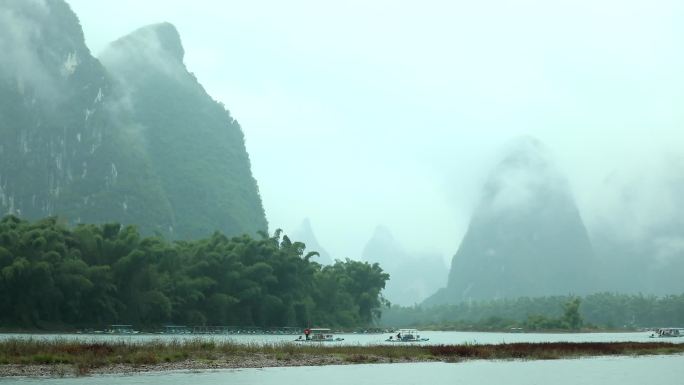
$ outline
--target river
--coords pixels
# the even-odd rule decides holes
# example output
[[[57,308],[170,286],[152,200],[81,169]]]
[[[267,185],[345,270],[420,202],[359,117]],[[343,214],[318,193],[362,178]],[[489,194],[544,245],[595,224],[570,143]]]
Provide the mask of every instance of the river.
[[[217,385],[221,384],[242,385],[254,384],[275,385],[293,384],[302,385],[345,385],[349,384],[362,385],[459,385],[464,384],[493,385],[546,385],[580,385],[584,384],[619,385],[684,385],[684,355],[666,356],[624,357],[607,357],[542,361],[473,361],[458,363],[428,363],[356,365],[252,369],[151,373],[132,375],[111,375],[76,378],[33,379],[27,378],[10,378],[0,379],[0,384],[83,385],[149,385],[153,384],[176,385]]]
[[[652,342],[656,341],[665,342],[684,343],[684,337],[676,338],[663,338],[655,339],[649,338],[650,332],[609,333],[498,333],[476,332],[434,331],[422,331],[421,335],[430,339],[424,344],[493,344],[523,342]],[[131,343],[136,343],[154,340],[166,340],[205,339],[219,341],[232,341],[238,343],[276,343],[293,341],[296,337],[292,335],[244,335],[226,334],[207,335],[197,334],[175,335],[152,334],[119,335],[94,334],[0,334],[0,340],[12,338],[55,339],[89,341],[123,341]],[[334,344],[353,345],[363,345],[384,344],[390,333],[385,334],[339,334],[335,336],[345,339]]]

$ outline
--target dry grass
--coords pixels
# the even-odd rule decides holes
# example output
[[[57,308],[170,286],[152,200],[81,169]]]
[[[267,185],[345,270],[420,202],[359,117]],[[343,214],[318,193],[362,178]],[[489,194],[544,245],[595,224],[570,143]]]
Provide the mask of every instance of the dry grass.
[[[60,340],[23,339],[11,339],[0,342],[0,370],[3,365],[41,365],[51,367],[71,366],[76,373],[84,375],[97,368],[118,366],[128,368],[159,366],[163,368],[165,364],[182,362],[191,363],[199,362],[226,367],[235,367],[242,361],[258,360],[258,365],[271,366],[342,364],[353,363],[436,361],[456,362],[468,359],[552,359],[587,356],[666,354],[684,353],[684,345],[660,342],[639,343],[635,342],[593,343],[522,343],[487,345],[466,344],[458,345],[334,345],[285,343],[262,344],[243,344],[202,340],[160,340],[141,343],[109,342],[83,342]]]
[[[555,342],[553,343],[518,343],[494,345],[440,345],[428,347],[432,356],[439,357],[452,357],[476,359],[552,359],[587,356],[628,355],[667,354],[684,353],[684,344],[677,344],[658,342],[649,343],[629,342],[611,342],[607,343],[597,342],[574,343],[564,342]]]

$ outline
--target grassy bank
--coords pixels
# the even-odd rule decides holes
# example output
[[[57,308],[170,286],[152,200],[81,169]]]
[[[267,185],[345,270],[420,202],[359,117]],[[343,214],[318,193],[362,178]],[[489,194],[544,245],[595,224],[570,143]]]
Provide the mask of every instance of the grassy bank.
[[[91,373],[122,373],[161,370],[315,365],[368,363],[421,362],[433,361],[456,362],[468,359],[550,359],[610,355],[643,355],[684,353],[684,345],[660,342],[644,343],[629,342],[619,343],[523,343],[488,345],[393,345],[353,346],[285,343],[275,344],[241,344],[201,340],[181,341],[157,341],[140,343],[108,342],[103,343],[12,339],[0,342],[0,376],[24,375],[33,376],[56,375],[83,375]]]

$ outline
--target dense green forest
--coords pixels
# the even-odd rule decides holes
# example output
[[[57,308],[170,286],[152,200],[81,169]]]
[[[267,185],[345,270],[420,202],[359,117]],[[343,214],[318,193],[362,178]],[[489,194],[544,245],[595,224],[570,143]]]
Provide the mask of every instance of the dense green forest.
[[[684,326],[684,294],[659,297],[655,296],[634,295],[611,293],[599,293],[583,297],[559,296],[529,298],[503,299],[486,301],[466,302],[454,305],[399,307],[395,306],[383,311],[381,325],[397,327],[408,326],[419,326],[446,329],[499,330],[511,328],[523,328],[528,330],[551,329],[576,329],[580,327],[618,328],[638,328]]]
[[[274,235],[262,234],[260,239],[244,236],[229,238],[218,232],[203,240],[170,242],[160,237],[142,237],[134,226],[116,224],[67,226],[54,217],[32,222],[6,215],[0,223],[0,326],[7,328],[99,327],[107,324],[124,323],[147,327],[168,323],[200,325],[273,326],[350,326],[369,325],[380,317],[380,310],[387,303],[380,293],[389,277],[378,265],[348,260],[324,267],[314,261],[316,253],[304,254],[304,244],[292,241],[277,230]]]

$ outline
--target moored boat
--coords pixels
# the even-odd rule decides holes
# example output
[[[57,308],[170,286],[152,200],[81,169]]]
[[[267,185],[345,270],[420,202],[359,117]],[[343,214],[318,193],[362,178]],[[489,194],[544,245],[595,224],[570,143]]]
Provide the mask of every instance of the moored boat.
[[[109,334],[136,334],[141,333],[137,330],[134,330],[132,326],[132,325],[113,324],[109,326],[109,329],[105,330],[104,333]]]
[[[345,338],[335,337],[331,330],[327,328],[308,328],[304,330],[305,338],[302,338],[300,335],[294,342],[330,342],[343,341]]]

